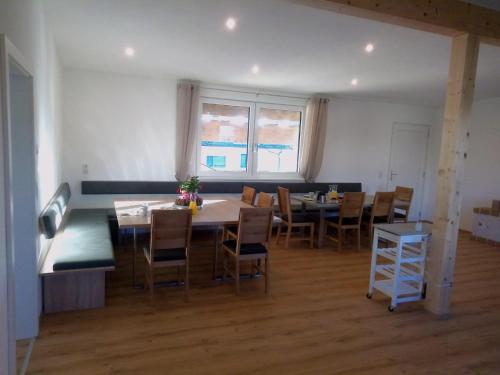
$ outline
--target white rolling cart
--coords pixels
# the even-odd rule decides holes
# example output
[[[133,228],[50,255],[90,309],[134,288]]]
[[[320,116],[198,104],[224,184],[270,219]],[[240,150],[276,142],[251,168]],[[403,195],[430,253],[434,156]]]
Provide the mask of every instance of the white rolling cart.
[[[371,298],[375,289],[392,298],[388,308],[392,313],[399,303],[422,300],[424,291],[424,280],[426,257],[431,234],[432,226],[426,223],[421,223],[421,227],[415,223],[400,223],[396,224],[380,224],[375,227],[373,240],[370,282],[367,298]],[[388,241],[388,247],[379,247],[381,239]]]

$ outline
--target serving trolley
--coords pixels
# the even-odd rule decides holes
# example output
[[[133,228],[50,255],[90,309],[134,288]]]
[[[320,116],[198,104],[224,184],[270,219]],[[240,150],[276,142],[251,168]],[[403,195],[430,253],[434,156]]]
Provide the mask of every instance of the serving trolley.
[[[400,223],[396,224],[380,224],[375,227],[373,241],[370,280],[367,298],[371,298],[375,290],[379,291],[391,298],[388,310],[392,312],[400,303],[420,300],[424,298],[425,268],[426,260],[432,228],[430,224],[424,223],[420,225],[413,223]],[[389,244],[385,247],[381,247],[383,243]]]

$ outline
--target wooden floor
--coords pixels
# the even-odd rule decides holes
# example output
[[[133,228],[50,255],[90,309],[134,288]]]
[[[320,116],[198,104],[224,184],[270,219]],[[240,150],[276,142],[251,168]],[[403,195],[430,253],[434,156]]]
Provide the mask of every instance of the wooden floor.
[[[40,336],[35,344],[28,373],[35,374],[258,374],[464,374],[500,374],[500,248],[470,240],[466,234],[461,234],[457,267],[452,319],[440,320],[425,311],[420,303],[401,306],[394,314],[387,311],[388,299],[376,294],[371,301],[365,298],[368,283],[370,254],[366,249],[361,252],[347,249],[339,253],[331,247],[318,252],[296,244],[288,250],[273,247],[271,295],[263,294],[263,279],[243,281],[241,295],[235,297],[232,284],[210,281],[211,252],[207,247],[193,250],[192,284],[191,302],[184,303],[182,288],[158,288],[154,306],[150,305],[147,292],[130,288],[130,256],[126,249],[117,249],[119,267],[111,276],[108,293],[108,305],[105,309],[43,316]]]

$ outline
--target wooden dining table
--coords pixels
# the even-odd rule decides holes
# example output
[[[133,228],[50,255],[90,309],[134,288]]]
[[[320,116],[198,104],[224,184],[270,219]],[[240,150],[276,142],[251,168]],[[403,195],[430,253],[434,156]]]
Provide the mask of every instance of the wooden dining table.
[[[340,207],[340,204],[338,200],[326,201],[325,203],[321,203],[314,199],[311,199],[308,194],[298,194],[290,196],[292,199],[301,203],[302,211],[305,212],[308,208],[319,212],[319,224],[317,242],[317,247],[322,249],[324,242],[324,237],[323,235],[325,228],[327,216],[331,216],[332,212],[339,211]],[[394,200],[394,208],[401,209],[408,209],[408,202],[398,200]],[[374,195],[365,195],[364,207],[367,208],[372,206],[374,198]]]
[[[204,197],[203,205],[192,218],[192,227],[212,229],[214,233],[214,254],[213,275],[216,276],[217,270],[220,231],[225,225],[238,224],[240,208],[253,207],[236,198],[224,196],[213,195],[209,197]],[[151,210],[158,209],[188,209],[184,207],[175,206],[175,197],[165,197],[164,199],[144,200],[115,200],[114,203],[119,229],[131,229],[133,233],[133,285],[137,288],[136,275],[137,233],[138,229],[149,230],[151,223]],[[147,206],[147,214],[143,214],[143,207]]]

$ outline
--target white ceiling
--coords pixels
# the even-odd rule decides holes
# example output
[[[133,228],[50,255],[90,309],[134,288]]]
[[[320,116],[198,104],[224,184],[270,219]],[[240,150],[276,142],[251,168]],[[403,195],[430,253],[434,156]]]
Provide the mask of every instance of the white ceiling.
[[[442,36],[346,16],[308,7],[284,0],[45,0],[46,11],[64,66],[152,76],[165,75],[208,82],[297,92],[377,97],[435,105],[442,104],[447,77],[450,40]],[[500,96],[500,48],[485,46],[481,48],[477,97]],[[224,28],[224,20],[231,15],[238,19],[238,29],[230,34]],[[128,44],[136,49],[136,56],[132,59],[125,58],[123,51]],[[370,56],[362,50],[367,42],[375,43],[376,49]],[[261,72],[257,77],[249,71],[253,64],[260,64]],[[353,88],[349,83],[353,77],[359,78],[359,85]]]

